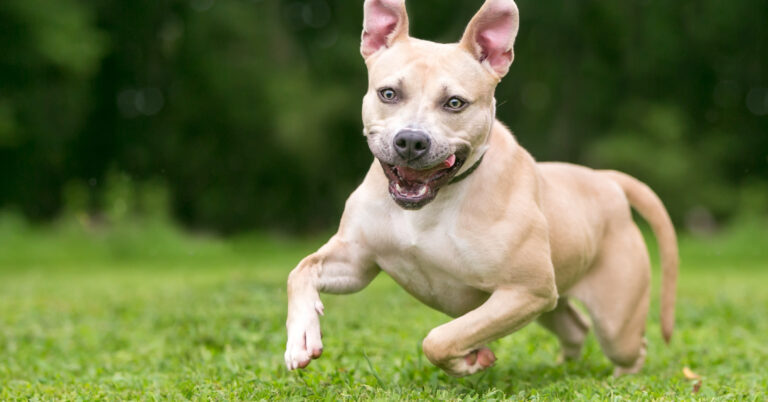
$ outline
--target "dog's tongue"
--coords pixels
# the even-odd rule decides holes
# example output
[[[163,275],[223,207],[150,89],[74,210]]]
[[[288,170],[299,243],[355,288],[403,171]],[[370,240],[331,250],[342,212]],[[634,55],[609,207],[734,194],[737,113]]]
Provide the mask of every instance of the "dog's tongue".
[[[455,164],[456,158],[454,153],[440,164],[430,169],[420,170],[410,168],[403,166],[398,166],[397,169],[402,179],[413,182],[425,182],[438,171],[452,167]]]
[[[443,163],[444,168],[449,168],[453,166],[455,164],[456,158],[455,154],[453,154],[447,158]]]

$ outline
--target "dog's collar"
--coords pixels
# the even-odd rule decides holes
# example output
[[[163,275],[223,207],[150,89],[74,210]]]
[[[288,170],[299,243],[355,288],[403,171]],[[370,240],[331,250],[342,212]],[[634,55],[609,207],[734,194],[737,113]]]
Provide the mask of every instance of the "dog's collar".
[[[468,169],[466,171],[459,175],[454,177],[448,184],[453,184],[461,181],[465,179],[466,178],[478,168],[483,159],[485,155],[485,153],[483,153],[479,159]]]

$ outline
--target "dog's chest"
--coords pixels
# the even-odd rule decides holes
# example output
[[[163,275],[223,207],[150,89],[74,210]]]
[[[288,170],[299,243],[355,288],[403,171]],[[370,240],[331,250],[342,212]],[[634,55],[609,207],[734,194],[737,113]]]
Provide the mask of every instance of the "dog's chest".
[[[413,214],[403,214],[391,218],[392,230],[391,234],[374,246],[377,264],[405,289],[425,304],[453,316],[461,315],[475,308],[484,302],[494,287],[494,279],[501,259],[476,236],[461,230],[454,225],[446,225],[444,220],[439,224],[415,218]]]

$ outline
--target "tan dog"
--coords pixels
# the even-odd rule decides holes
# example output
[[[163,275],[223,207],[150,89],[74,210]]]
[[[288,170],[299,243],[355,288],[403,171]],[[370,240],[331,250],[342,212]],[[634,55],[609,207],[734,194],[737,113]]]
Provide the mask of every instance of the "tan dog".
[[[364,132],[375,159],[363,182],[348,199],[338,232],[318,251],[302,260],[289,276],[286,363],[289,369],[303,368],[322,353],[319,316],[324,310],[318,292],[341,294],[362,290],[382,269],[418,300],[456,319],[433,329],[423,341],[423,350],[429,360],[453,376],[468,375],[491,366],[496,357],[485,345],[536,320],[560,338],[564,358],[578,358],[589,324],[568,300],[581,300],[591,316],[600,345],[616,367],[615,374],[636,372],[643,366],[645,355],[644,330],[649,301],[649,259],[644,241],[630,214],[630,204],[647,220],[658,238],[663,268],[661,333],[667,341],[672,333],[678,258],[675,230],[660,200],[646,185],[625,174],[558,163],[536,163],[495,116],[494,89],[513,61],[512,47],[518,28],[518,9],[512,0],[488,0],[471,21],[459,44],[441,44],[410,38],[404,0],[366,0],[361,50],[369,71],[369,87],[363,101]]]

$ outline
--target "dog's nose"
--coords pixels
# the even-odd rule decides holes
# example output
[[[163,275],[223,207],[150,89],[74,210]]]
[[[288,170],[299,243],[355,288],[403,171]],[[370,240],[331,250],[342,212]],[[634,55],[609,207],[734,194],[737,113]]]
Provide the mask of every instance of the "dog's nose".
[[[399,156],[409,161],[417,159],[421,157],[427,153],[430,147],[431,143],[429,136],[422,132],[413,130],[402,130],[394,137],[394,146],[395,150]]]

